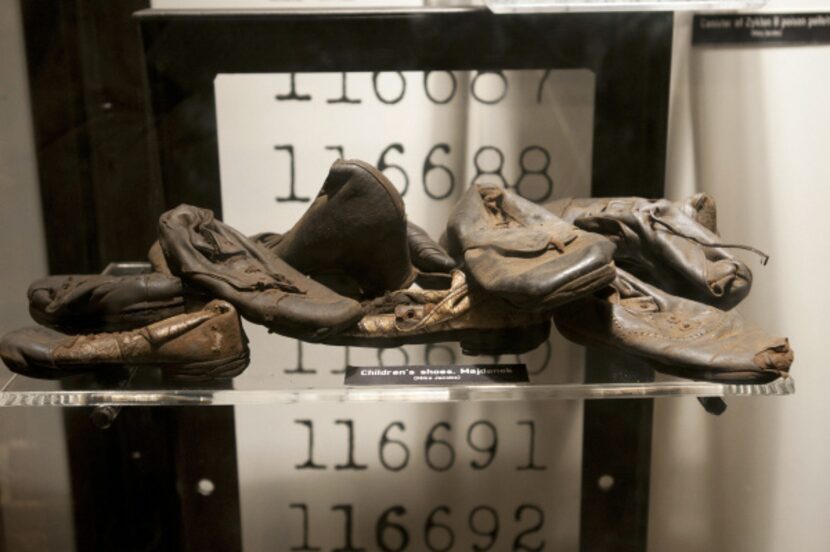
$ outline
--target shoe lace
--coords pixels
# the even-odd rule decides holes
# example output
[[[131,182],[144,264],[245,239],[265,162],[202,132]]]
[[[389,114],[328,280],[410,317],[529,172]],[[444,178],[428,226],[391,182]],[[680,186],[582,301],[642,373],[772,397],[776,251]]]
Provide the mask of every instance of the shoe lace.
[[[770,256],[757,248],[750,246],[741,244],[719,243],[720,242],[711,243],[705,242],[696,237],[685,234],[674,227],[669,223],[662,219],[652,213],[649,213],[649,219],[653,228],[656,223],[660,225],[673,234],[694,242],[704,247],[713,248],[728,248],[745,250],[757,254],[761,259],[761,264],[765,266],[768,263]]]

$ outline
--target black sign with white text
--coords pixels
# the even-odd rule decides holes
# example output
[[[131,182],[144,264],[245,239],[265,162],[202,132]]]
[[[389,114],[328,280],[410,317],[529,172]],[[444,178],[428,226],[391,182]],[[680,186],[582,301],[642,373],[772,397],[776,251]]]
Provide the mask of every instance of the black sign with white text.
[[[473,364],[471,365],[405,366],[382,366],[366,367],[350,366],[346,368],[344,384],[354,386],[397,385],[441,385],[525,383],[529,382],[526,364]]]
[[[695,15],[692,40],[694,45],[717,44],[753,44],[764,43],[787,44],[819,44],[830,43],[830,13],[758,13],[752,14]]]

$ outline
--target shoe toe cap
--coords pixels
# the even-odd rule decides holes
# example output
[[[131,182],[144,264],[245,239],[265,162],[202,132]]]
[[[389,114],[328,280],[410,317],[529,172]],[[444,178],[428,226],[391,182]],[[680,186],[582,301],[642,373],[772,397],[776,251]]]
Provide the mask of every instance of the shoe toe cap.
[[[705,302],[727,310],[732,308],[748,295],[752,282],[752,275],[748,268],[741,263],[728,259],[721,259],[709,265],[706,271],[706,284],[708,288],[708,296],[701,298]]]
[[[608,239],[586,235],[579,242],[567,247],[565,252],[549,251],[535,257],[507,256],[491,250],[472,250],[465,253],[465,259],[474,279],[484,288],[502,296],[517,307],[535,311],[547,309],[590,292],[609,283],[614,277],[612,256],[615,247]]]
[[[55,347],[65,335],[42,327],[31,327],[16,330],[5,335],[0,341],[0,356],[8,367],[13,370],[18,371],[36,367],[43,368],[49,368],[54,367],[52,356]]]
[[[321,300],[300,295],[290,295],[279,302],[279,316],[275,318],[275,326],[285,325],[299,332],[301,337],[311,339],[322,338],[351,325],[358,321],[362,315],[362,308],[358,302],[344,297]],[[289,328],[288,333],[295,333]]]
[[[529,285],[534,282],[542,295],[554,294],[557,289],[568,286],[591,274],[610,266],[613,260],[614,244],[605,238],[596,239],[592,236],[579,247],[569,250],[545,263],[540,265],[537,269],[524,275]],[[585,289],[585,293],[592,291],[592,289]],[[605,284],[596,284],[600,286]]]

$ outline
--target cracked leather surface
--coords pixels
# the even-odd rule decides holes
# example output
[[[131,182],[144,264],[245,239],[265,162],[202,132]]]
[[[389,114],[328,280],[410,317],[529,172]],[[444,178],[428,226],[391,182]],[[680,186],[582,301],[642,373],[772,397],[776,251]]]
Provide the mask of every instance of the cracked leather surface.
[[[0,340],[0,355],[9,368],[20,373],[42,377],[55,377],[100,367],[152,365],[182,375],[232,376],[238,374],[247,366],[249,353],[245,336],[238,315],[232,305],[224,301],[214,299],[199,311],[176,315],[131,331],[69,336],[44,327],[25,328],[9,333]]]
[[[416,273],[410,259],[407,243],[407,224],[403,200],[391,182],[374,167],[359,160],[338,160],[333,165],[318,195],[297,223],[289,230],[280,236],[272,234],[261,240],[274,254],[299,271],[333,286],[345,279],[353,280],[354,284],[334,288],[342,293],[350,293],[358,289],[361,297],[376,297],[387,291],[405,288],[414,280]],[[339,275],[332,279],[331,273]]]
[[[466,192],[450,215],[447,230],[448,253],[465,265],[465,269],[476,283],[489,292],[496,294],[518,307],[534,310],[543,310],[593,291],[606,285],[614,278],[613,256],[614,244],[602,236],[585,232],[562,220],[535,204],[498,187],[475,185]]]
[[[707,196],[699,195],[677,204],[664,199],[654,200],[633,197],[625,198],[593,198],[581,199],[565,198],[546,205],[550,211],[584,230],[606,236],[616,244],[615,261],[620,267],[668,292],[725,309],[733,308],[749,293],[753,276],[747,265],[725,248],[716,246],[721,241],[716,232],[714,202]]]
[[[189,285],[233,304],[244,318],[287,336],[315,340],[352,324],[361,317],[362,311],[359,303],[336,293],[312,280],[231,227],[215,219],[211,211],[186,205],[182,205],[162,215],[159,224],[160,243],[170,270]]]
[[[657,361],[662,365],[658,370],[690,378],[729,382],[766,382],[785,375],[794,359],[787,338],[775,337],[748,323],[736,311],[724,311],[714,307],[668,294],[619,269],[618,276],[611,286],[592,295],[564,305],[554,311],[554,320],[559,331],[567,338],[585,345],[603,345]]]

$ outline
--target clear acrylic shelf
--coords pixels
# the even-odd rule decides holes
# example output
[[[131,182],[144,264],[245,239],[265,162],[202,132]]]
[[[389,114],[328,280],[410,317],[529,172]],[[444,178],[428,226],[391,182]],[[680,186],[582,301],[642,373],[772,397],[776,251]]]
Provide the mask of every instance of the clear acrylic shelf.
[[[147,373],[132,369],[120,380],[103,381],[92,375],[80,375],[59,381],[37,380],[3,371],[0,406],[54,406],[61,407],[122,405],[163,406],[279,404],[309,402],[388,402],[392,401],[425,402],[563,400],[679,397],[711,397],[785,395],[795,393],[793,378],[789,377],[758,385],[710,383],[658,376],[656,381],[641,381],[597,383],[561,383],[435,386],[404,386],[350,387],[342,385],[308,386],[295,378],[277,378],[271,381],[259,377],[221,383],[186,383],[154,381],[150,378],[140,378]]]
[[[0,362],[0,407],[21,406],[126,406],[243,405],[327,402],[428,402],[566,400],[633,398],[789,395],[795,392],[793,377],[781,378],[770,383],[757,385],[712,383],[678,378],[655,372],[654,365],[629,355],[579,346],[564,339],[554,329],[548,342],[525,354],[478,357],[465,356],[455,344],[410,345],[393,349],[330,346],[304,343],[268,332],[265,328],[244,322],[251,349],[251,363],[245,371],[233,379],[198,383],[167,378],[161,370],[151,367],[118,368],[94,373],[81,373],[58,380],[36,379],[13,373]],[[530,380],[529,384],[490,384],[435,386],[346,386],[344,382],[345,365],[391,368],[396,363],[402,366],[433,366],[469,364],[525,364]],[[147,262],[111,263],[103,273],[119,275],[147,273],[151,268]],[[20,325],[33,324],[28,319]]]

